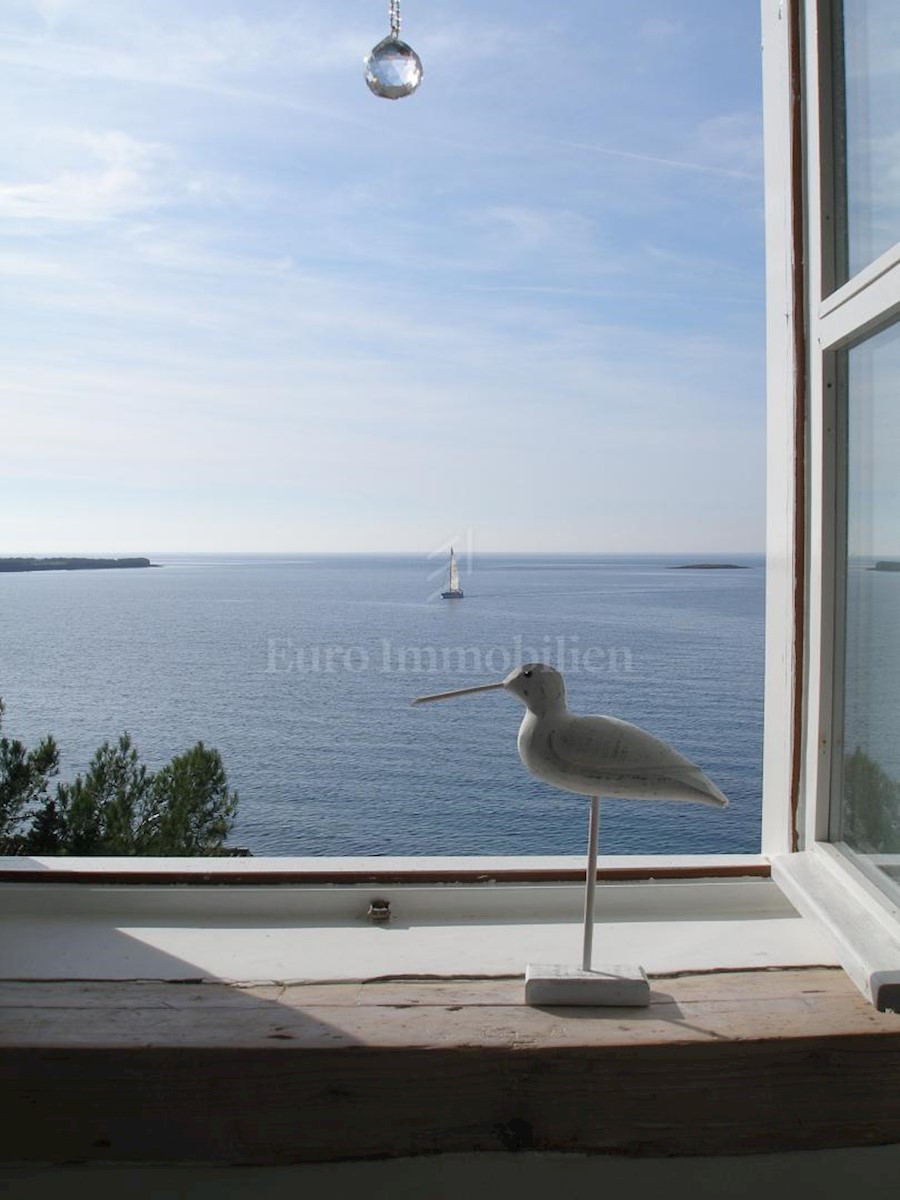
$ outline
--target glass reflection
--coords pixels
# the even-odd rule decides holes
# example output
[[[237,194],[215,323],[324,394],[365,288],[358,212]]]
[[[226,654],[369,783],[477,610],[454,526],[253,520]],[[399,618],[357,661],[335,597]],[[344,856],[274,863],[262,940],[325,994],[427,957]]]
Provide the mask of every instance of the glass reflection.
[[[843,283],[887,250],[900,238],[900,3],[896,0],[845,0],[834,5],[836,15],[833,36],[835,63],[835,158],[838,198],[837,284]]]
[[[896,878],[900,864],[900,325],[895,324],[846,352],[840,365],[846,404],[846,578],[844,634],[844,686],[842,796],[837,836],[860,854],[873,856],[874,866]]]

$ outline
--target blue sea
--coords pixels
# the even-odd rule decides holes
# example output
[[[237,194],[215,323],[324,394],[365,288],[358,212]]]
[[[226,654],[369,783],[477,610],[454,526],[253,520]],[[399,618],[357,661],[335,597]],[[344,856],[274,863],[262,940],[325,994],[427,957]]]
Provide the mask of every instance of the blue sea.
[[[533,780],[517,758],[516,736],[523,709],[503,691],[413,709],[414,696],[499,679],[521,660],[540,659],[563,669],[572,712],[613,714],[643,726],[694,759],[731,799],[723,812],[699,805],[605,802],[601,830],[601,853],[757,852],[759,844],[763,702],[764,563],[762,557],[732,557],[744,570],[678,570],[690,557],[486,555],[460,559],[465,600],[442,601],[435,560],[419,556],[153,556],[159,569],[0,574],[0,692],[6,703],[5,733],[30,743],[51,732],[60,744],[64,778],[84,769],[97,745],[128,730],[144,759],[155,768],[199,739],[219,749],[240,802],[231,843],[261,855],[452,855],[584,854],[586,801]]]

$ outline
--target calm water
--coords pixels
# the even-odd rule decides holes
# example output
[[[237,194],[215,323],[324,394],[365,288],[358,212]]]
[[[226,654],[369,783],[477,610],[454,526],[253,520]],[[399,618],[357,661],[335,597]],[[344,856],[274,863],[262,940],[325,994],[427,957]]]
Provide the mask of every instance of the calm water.
[[[538,657],[564,669],[572,711],[611,713],[646,726],[698,762],[731,799],[723,812],[696,805],[605,804],[601,845],[604,853],[754,852],[758,849],[761,781],[764,568],[761,558],[734,558],[750,569],[733,571],[674,571],[675,558],[479,556],[463,574],[464,601],[433,599],[432,564],[420,557],[155,556],[156,570],[0,575],[0,693],[7,703],[6,733],[32,741],[51,731],[60,743],[65,776],[83,769],[97,745],[127,729],[153,767],[200,739],[220,750],[241,803],[232,842],[260,854],[583,854],[586,802],[532,780],[517,758],[516,734],[522,710],[514,699],[501,692],[415,709],[408,702],[417,694],[494,680],[522,659]]]

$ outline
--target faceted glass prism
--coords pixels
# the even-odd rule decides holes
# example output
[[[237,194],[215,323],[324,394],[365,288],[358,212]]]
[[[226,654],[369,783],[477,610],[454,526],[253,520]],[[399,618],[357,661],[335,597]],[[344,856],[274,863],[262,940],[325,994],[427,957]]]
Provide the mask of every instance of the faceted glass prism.
[[[389,35],[376,45],[365,60],[367,85],[375,95],[391,99],[396,99],[409,95],[417,89],[423,78],[423,69],[419,57],[411,47],[401,40]]]

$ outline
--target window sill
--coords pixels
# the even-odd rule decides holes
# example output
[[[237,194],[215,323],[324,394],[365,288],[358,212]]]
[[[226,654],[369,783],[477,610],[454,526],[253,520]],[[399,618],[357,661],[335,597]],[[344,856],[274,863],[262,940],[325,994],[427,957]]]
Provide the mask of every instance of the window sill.
[[[0,1155],[8,1161],[302,1163],[460,1152],[530,1150],[636,1156],[725,1155],[900,1142],[900,1098],[893,1083],[900,1068],[900,1028],[895,1018],[875,1013],[839,970],[808,969],[695,975],[655,981],[649,1009],[593,1011],[526,1008],[521,1002],[521,982],[466,979],[248,988],[158,983],[3,983],[0,1071],[10,1115],[0,1128]]]
[[[83,857],[21,857],[0,857],[0,883],[182,884],[187,885],[226,884],[231,886],[343,884],[541,882],[570,882],[584,880],[584,858],[569,856],[510,856],[478,857],[432,856],[410,857],[207,857],[187,858]],[[598,876],[620,881],[677,878],[720,878],[769,877],[769,859],[762,855],[600,856]]]
[[[398,882],[360,883],[352,862],[343,863],[328,882],[299,882],[291,874],[276,884],[230,887],[210,882],[201,863],[193,886],[122,883],[115,863],[108,860],[90,882],[33,883],[31,873],[0,885],[7,920],[0,932],[0,959],[6,979],[225,980],[232,982],[355,980],[392,976],[522,976],[527,962],[580,962],[584,867],[565,867],[576,877],[503,881],[502,860],[483,860],[478,882]],[[758,859],[728,868],[747,871],[740,877],[666,877],[664,868],[643,863],[636,879],[626,874],[637,866],[614,859],[603,860],[597,891],[595,961],[637,961],[651,974],[837,964],[835,953],[823,936],[788,904]],[[374,924],[367,914],[372,900],[389,903],[391,920]]]
[[[816,925],[828,939],[844,969],[866,997],[881,1011],[900,1010],[900,927],[897,922],[897,911],[884,894],[833,845],[818,842],[808,851],[791,855],[777,856],[772,859],[773,880],[798,912]]]
[[[650,975],[654,998],[648,1010],[537,1009],[525,1006],[522,976],[527,961],[579,961],[583,888],[577,881],[360,883],[352,872],[370,865],[341,861],[331,883],[267,883],[235,888],[209,881],[200,862],[194,886],[120,883],[120,864],[103,862],[92,883],[33,883],[27,873],[0,885],[6,918],[0,931],[1,1077],[14,1115],[0,1130],[0,1156],[27,1161],[290,1163],[510,1149],[658,1156],[738,1154],[900,1142],[900,1099],[889,1082],[900,1068],[900,1021],[873,1011],[842,972],[817,919],[800,915],[754,858],[741,878],[646,878],[660,866],[612,859],[601,864],[643,870],[643,879],[603,878],[597,889],[596,959],[639,961]],[[390,901],[392,920],[376,925],[365,914],[374,897]],[[475,868],[491,879],[503,865],[486,859]]]

